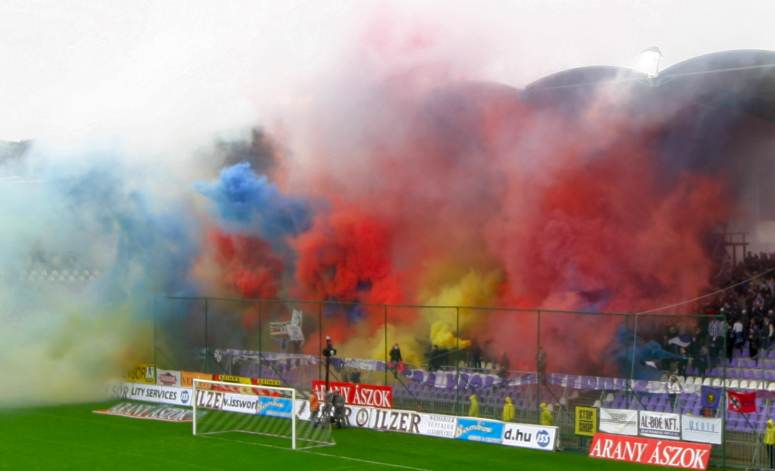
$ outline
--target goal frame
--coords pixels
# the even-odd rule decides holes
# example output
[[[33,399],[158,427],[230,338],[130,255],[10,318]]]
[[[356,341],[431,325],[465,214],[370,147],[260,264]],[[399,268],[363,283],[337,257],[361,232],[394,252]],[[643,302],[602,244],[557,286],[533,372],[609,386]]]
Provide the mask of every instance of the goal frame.
[[[296,401],[297,395],[296,389],[292,388],[278,387],[228,382],[222,381],[209,380],[194,378],[192,385],[192,405],[193,409],[192,432],[195,437],[197,434],[197,411],[198,405],[197,384],[204,384],[229,387],[245,387],[254,389],[283,392],[290,392],[291,408],[291,438],[292,450],[297,450],[296,415]],[[200,391],[205,389],[198,389]]]

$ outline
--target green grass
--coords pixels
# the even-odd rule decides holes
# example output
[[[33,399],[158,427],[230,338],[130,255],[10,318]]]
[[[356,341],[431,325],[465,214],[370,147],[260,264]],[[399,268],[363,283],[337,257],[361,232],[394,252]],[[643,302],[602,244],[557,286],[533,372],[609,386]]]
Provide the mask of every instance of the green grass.
[[[93,414],[94,409],[105,408],[106,404],[83,404],[66,406],[0,411],[0,470],[141,470],[233,470],[262,469],[283,471],[312,469],[328,471],[345,470],[399,470],[404,469],[449,470],[558,470],[655,469],[650,467],[588,459],[585,455],[566,453],[553,453],[466,442],[356,429],[334,431],[336,446],[303,451],[295,451],[259,446],[251,435],[234,433],[204,437],[194,437],[191,433],[191,424],[167,423]]]

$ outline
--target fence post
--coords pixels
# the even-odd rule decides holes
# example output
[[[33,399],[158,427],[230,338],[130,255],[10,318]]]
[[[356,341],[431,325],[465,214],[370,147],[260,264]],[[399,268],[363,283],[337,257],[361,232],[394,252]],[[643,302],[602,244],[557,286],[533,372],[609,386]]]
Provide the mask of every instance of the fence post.
[[[208,298],[205,298],[204,301],[204,367],[205,373],[210,373],[209,364],[209,349],[208,326],[208,308],[209,310]]]
[[[726,433],[727,421],[727,384],[726,380],[727,374],[726,368],[727,362],[726,355],[727,357],[727,349],[728,335],[727,330],[729,328],[725,318],[723,319],[725,328],[724,331],[724,338],[723,349],[721,353],[722,363],[722,388],[723,400],[718,403],[723,407],[722,412],[722,469],[726,470],[726,443],[728,439],[728,433]]]
[[[387,333],[388,325],[388,312],[387,303],[384,306],[384,322],[383,326],[384,332],[384,385],[387,386],[388,384],[388,337],[388,331]]]
[[[635,357],[637,349],[637,339],[639,322],[639,314],[635,312],[634,316],[633,339],[632,344],[630,372],[628,384],[628,389],[629,393],[628,398],[628,409],[629,407],[629,403],[631,403],[634,392],[634,385],[635,377],[634,379]]]
[[[536,380],[536,423],[540,423],[541,386],[542,381],[539,362],[541,354],[541,319],[542,315],[541,310],[537,310],[536,335],[537,339],[535,360]]]
[[[258,317],[258,345],[259,357],[258,374],[259,378],[263,378],[262,370],[263,372],[262,363],[263,365],[262,335],[262,317],[261,300],[259,299],[257,303]]]
[[[456,413],[458,413],[459,408],[460,394],[459,388],[460,384],[460,326],[460,307],[456,305],[456,351],[454,356],[455,360],[456,379],[455,396],[456,397],[455,404]]]
[[[156,319],[157,315],[156,308],[157,302],[155,298],[152,301],[152,353],[155,376],[156,374],[158,377],[157,348],[157,323]]]
[[[322,376],[322,348],[323,328],[322,315],[323,303],[322,301],[318,303],[318,319],[319,331],[318,340],[319,344],[317,349],[319,359],[318,364],[318,380],[320,380]]]

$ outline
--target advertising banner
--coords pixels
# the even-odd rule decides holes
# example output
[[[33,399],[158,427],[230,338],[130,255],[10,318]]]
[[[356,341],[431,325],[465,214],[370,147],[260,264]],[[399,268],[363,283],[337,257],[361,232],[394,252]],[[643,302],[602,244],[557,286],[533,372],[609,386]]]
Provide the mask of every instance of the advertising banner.
[[[680,439],[681,435],[680,414],[646,411],[639,411],[639,432],[641,436],[657,438]]]
[[[421,414],[422,419],[419,424],[419,433],[422,435],[443,438],[455,438],[456,428],[456,417],[452,416],[437,414]]]
[[[391,386],[385,386],[337,382],[330,382],[329,385],[332,390],[337,392],[344,397],[346,404],[352,405],[378,407],[379,408],[392,408],[393,390]],[[312,381],[312,391],[317,395],[320,401],[324,401],[325,391],[325,381]]]
[[[466,417],[461,417],[457,419],[456,434],[456,438],[460,440],[482,442],[487,443],[498,444],[502,443],[504,428],[504,423],[499,421],[490,420]]]
[[[193,388],[193,379],[208,380],[212,380],[213,378],[211,374],[202,373],[185,371],[181,371],[181,386],[185,388]],[[206,389],[205,385],[200,385],[199,388]]]
[[[157,372],[157,379],[156,383],[160,385],[180,387],[181,385],[181,372],[172,370],[163,370],[159,369]]]
[[[120,389],[120,397],[124,399],[161,403],[185,406],[191,406],[191,390],[183,388],[163,386],[152,384],[125,383]]]
[[[723,425],[721,418],[715,418],[701,417],[686,415],[681,415],[681,437],[683,440],[720,445],[722,443]]]
[[[638,435],[638,411],[634,410],[620,409],[614,409],[600,408],[599,430],[603,432],[625,435]]]
[[[554,451],[556,449],[558,428],[553,426],[544,426],[528,424],[523,424],[505,423],[502,442],[503,445],[540,450]]]
[[[214,409],[219,410],[223,409],[225,398],[225,394],[221,392],[212,390],[205,390],[197,389],[196,394],[196,408]]]
[[[293,410],[293,404],[290,398],[267,396],[258,396],[256,415],[275,417],[290,418]]]
[[[281,380],[272,378],[252,378],[252,384],[257,385],[268,386],[281,387],[282,385]]]
[[[155,367],[151,364],[139,364],[127,373],[127,379],[129,383],[156,384]]]
[[[687,469],[707,470],[712,445],[687,442],[662,440],[647,438],[597,433],[594,437],[590,446],[589,457],[596,458]]]
[[[168,422],[193,422],[193,411],[189,409],[151,404],[121,403],[106,409],[93,411],[94,413],[140,419],[165,421]]]
[[[591,407],[577,406],[575,409],[575,434],[583,436],[593,436],[597,431],[597,408]]]

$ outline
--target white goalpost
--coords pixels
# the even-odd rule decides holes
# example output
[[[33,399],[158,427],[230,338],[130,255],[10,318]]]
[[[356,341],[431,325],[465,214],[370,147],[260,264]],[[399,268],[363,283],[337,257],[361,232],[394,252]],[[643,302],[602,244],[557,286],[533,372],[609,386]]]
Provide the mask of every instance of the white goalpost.
[[[276,387],[233,383],[218,381],[193,379],[193,417],[192,426],[194,435],[230,434],[247,434],[253,437],[256,444],[287,447],[290,440],[290,449],[334,445],[330,424],[314,423],[310,421],[309,407],[307,401],[299,398],[296,390],[292,388]]]

